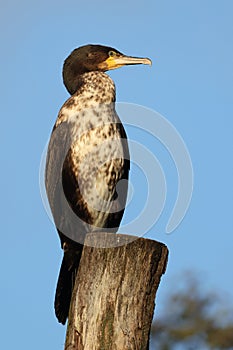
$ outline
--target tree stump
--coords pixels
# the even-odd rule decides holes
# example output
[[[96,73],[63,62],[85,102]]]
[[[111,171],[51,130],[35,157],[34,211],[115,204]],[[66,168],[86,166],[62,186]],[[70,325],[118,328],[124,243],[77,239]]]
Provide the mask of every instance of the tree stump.
[[[147,350],[149,346],[149,336],[155,302],[155,297],[160,281],[161,276],[165,272],[168,254],[168,249],[164,244],[151,240],[132,236],[108,233],[92,233],[87,235],[73,292],[70,310],[66,339],[65,350]]]

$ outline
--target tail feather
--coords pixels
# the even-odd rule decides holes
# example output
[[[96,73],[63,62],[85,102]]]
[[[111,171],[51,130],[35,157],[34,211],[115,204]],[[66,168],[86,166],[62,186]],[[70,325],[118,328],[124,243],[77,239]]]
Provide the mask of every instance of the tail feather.
[[[72,247],[70,245],[66,245],[66,249],[64,249],[64,256],[62,262],[58,279],[55,297],[54,308],[55,306],[55,313],[57,318],[60,323],[65,324],[68,317],[71,299],[77,273],[82,250],[81,246],[77,248],[78,246]]]

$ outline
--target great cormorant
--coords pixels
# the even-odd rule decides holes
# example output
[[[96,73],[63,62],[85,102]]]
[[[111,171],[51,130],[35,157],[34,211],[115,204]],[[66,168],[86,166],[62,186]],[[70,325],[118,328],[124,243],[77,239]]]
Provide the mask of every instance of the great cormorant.
[[[87,45],[75,49],[64,62],[63,71],[63,78],[64,84],[71,96],[64,104],[60,110],[52,132],[47,152],[45,182],[47,194],[55,224],[59,234],[64,255],[58,280],[55,299],[55,312],[59,322],[65,324],[68,315],[72,291],[82,251],[84,239],[87,232],[106,230],[116,232],[120,224],[124,210],[127,193],[127,181],[123,181],[123,186],[116,187],[120,180],[127,180],[130,165],[127,138],[124,128],[115,110],[115,84],[105,71],[132,64],[151,64],[150,59],[126,56],[113,48],[100,45]]]

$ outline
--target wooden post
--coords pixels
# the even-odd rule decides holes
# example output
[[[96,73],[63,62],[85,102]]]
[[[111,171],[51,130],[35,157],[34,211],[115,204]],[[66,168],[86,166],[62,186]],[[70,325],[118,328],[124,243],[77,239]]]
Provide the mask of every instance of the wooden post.
[[[155,295],[159,285],[161,276],[165,272],[168,254],[168,249],[164,244],[147,239],[132,236],[108,233],[93,233],[87,235],[72,297],[66,339],[65,350],[147,350],[149,346],[149,336],[155,302]]]

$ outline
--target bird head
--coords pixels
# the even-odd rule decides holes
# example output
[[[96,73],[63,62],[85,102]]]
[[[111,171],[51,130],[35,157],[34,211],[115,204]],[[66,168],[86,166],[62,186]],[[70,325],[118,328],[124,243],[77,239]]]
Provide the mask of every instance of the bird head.
[[[78,82],[80,75],[87,72],[96,71],[100,71],[104,72],[106,71],[115,69],[126,65],[145,64],[150,65],[152,64],[151,60],[147,58],[143,58],[128,56],[125,55],[113,48],[100,45],[86,45],[73,50],[70,54],[65,61],[63,67],[63,78],[64,84],[69,92],[72,94],[76,91],[79,85]]]

